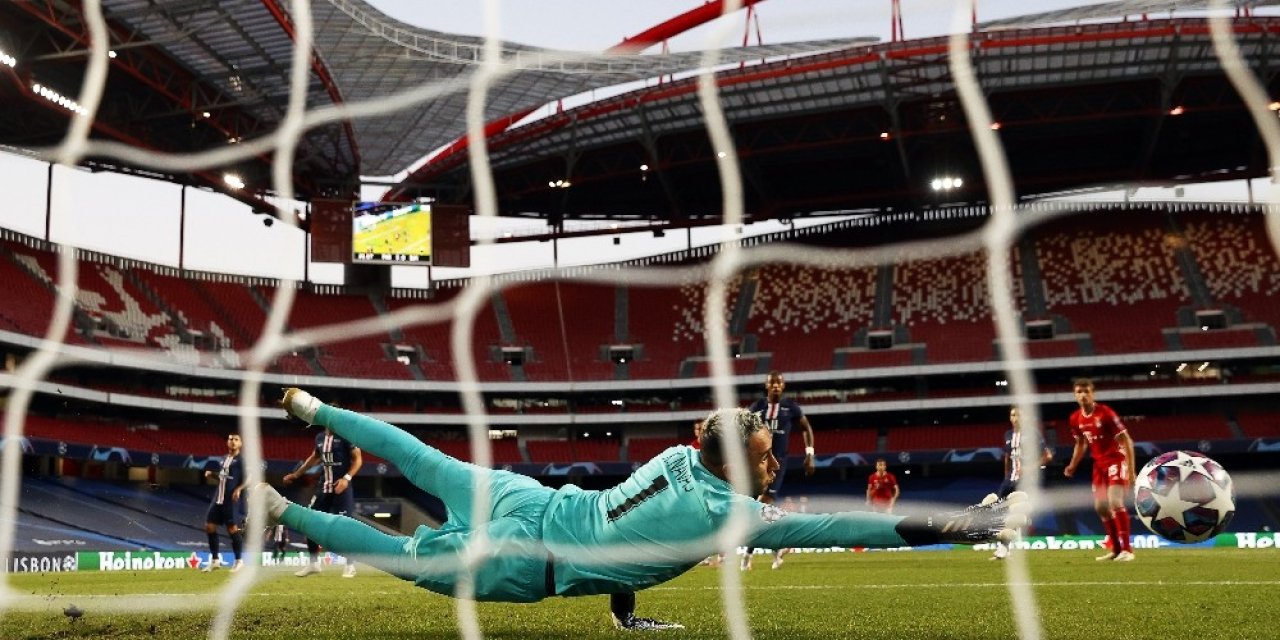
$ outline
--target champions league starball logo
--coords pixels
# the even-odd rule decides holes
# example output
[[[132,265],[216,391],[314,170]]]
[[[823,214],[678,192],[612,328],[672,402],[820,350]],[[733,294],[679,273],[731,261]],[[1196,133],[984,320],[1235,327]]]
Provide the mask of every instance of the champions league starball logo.
[[[765,504],[760,512],[761,519],[767,524],[771,524],[778,521],[787,515],[785,511],[775,506]]]

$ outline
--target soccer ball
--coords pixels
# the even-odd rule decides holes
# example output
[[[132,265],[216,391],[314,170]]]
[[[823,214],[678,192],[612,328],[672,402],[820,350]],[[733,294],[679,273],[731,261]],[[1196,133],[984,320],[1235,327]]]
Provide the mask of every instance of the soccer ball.
[[[1135,505],[1140,519],[1152,532],[1170,541],[1181,543],[1191,543],[1203,541],[1223,531],[1233,517],[1235,510],[1235,495],[1231,478],[1221,465],[1204,455],[1189,451],[1173,451],[1164,453],[1149,461],[1137,475],[1135,486]]]

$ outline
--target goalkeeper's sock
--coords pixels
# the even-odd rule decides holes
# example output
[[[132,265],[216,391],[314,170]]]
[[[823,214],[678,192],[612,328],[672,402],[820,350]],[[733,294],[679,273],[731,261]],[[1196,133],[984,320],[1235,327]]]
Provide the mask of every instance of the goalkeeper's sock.
[[[1124,506],[1113,511],[1113,521],[1115,524],[1116,535],[1120,545],[1117,551],[1131,551],[1130,528],[1130,518],[1127,510]]]
[[[615,620],[626,620],[633,616],[636,609],[636,597],[634,593],[610,594],[610,608]]]

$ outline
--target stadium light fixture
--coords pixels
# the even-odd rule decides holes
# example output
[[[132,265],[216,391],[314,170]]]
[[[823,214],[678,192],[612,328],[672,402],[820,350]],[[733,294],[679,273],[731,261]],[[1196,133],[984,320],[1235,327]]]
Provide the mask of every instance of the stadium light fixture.
[[[117,56],[117,52],[113,50],[109,50],[108,53],[108,57],[114,60]]]
[[[1179,373],[1183,371],[1183,370],[1189,365],[1185,362],[1179,364],[1176,370]]]
[[[233,188],[234,189],[244,189],[245,184],[239,175],[232,173],[225,173],[223,177],[224,183]]]
[[[1178,116],[1184,114],[1185,110],[1183,106],[1179,105],[1170,109],[1169,115],[1174,116]]]
[[[886,131],[879,134],[879,138],[886,141],[890,139],[892,135],[888,132]]]
[[[963,179],[959,177],[949,176],[941,176],[933,179],[930,183],[930,187],[935,191],[949,191],[953,189],[961,188],[963,184]]]
[[[1269,110],[1274,111],[1280,111],[1280,101],[1271,101],[1268,106]]]
[[[722,151],[717,153],[717,157],[721,159],[725,158],[727,155],[727,153]]]
[[[1002,129],[1003,124],[998,121],[994,122],[990,125],[990,129],[994,131],[998,131]]]
[[[87,115],[87,110],[75,101],[62,95],[56,91],[48,87],[35,82],[32,86],[33,92],[65,109],[81,115]]]
[[[11,68],[16,67],[16,58],[15,58],[2,49],[0,49],[0,64],[4,64]]]
[[[202,115],[202,117],[206,119],[211,117],[211,113],[208,111],[203,111],[201,115]]]
[[[645,164],[641,164],[639,168],[640,172],[647,172],[649,169],[649,165]]]
[[[1197,369],[1197,371],[1202,372],[1209,367],[1210,363],[1206,361],[1201,364]]]

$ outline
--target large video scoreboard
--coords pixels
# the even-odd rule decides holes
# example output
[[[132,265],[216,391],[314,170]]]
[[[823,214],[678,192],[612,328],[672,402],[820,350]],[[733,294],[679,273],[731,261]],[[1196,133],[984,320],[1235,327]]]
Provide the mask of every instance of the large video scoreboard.
[[[357,264],[376,264],[431,265],[463,268],[470,266],[470,211],[464,206],[414,202],[402,203],[323,201],[312,202],[312,260],[319,262],[337,262]]]
[[[432,259],[432,211],[431,204],[362,202],[353,207],[351,234],[352,240],[351,262],[356,263],[415,263],[430,264]]]

